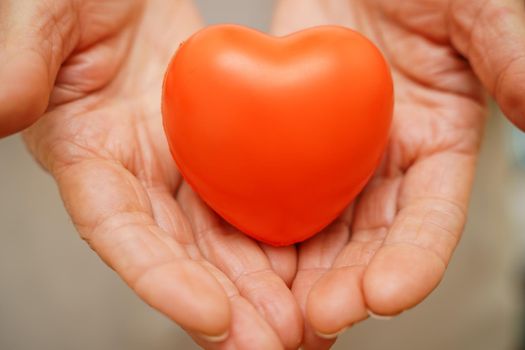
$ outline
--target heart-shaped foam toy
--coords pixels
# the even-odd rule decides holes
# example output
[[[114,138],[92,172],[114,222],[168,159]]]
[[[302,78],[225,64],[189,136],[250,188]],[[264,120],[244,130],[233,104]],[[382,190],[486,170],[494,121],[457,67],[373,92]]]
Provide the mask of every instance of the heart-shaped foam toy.
[[[387,63],[378,49],[362,35],[342,27],[328,26],[309,29],[284,37],[272,37],[254,30],[234,25],[211,26],[197,33],[181,45],[173,59],[166,74],[163,91],[163,108],[164,126],[172,153],[182,175],[203,200],[227,221],[251,237],[272,245],[287,245],[302,241],[314,235],[335,219],[356,197],[374,173],[387,144],[393,109],[393,83]]]

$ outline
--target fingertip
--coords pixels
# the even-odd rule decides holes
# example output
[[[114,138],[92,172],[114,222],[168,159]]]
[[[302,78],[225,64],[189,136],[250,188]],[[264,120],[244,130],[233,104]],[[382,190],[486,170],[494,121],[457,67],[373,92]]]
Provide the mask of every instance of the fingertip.
[[[512,124],[521,130],[525,132],[525,101],[523,97],[525,94],[525,84],[520,81],[512,85],[514,88],[507,87],[503,90],[496,96],[497,100],[502,112]],[[519,87],[524,86],[521,88]]]
[[[392,315],[382,315],[376,314],[372,311],[369,308],[368,313],[370,317],[371,318],[377,320],[384,321],[388,321],[394,318],[396,316]]]
[[[509,58],[502,69],[497,70],[496,78],[494,78],[494,85],[491,91],[495,98],[503,113],[515,126],[525,131],[525,101],[523,97],[525,94],[525,57],[521,52],[513,58]]]
[[[136,292],[149,304],[189,331],[199,334],[215,342],[221,342],[230,329],[232,315],[228,298],[219,282],[197,263],[189,260],[161,266],[153,270],[139,280],[135,286]]]
[[[274,329],[286,349],[297,349],[301,344],[303,336],[303,319],[300,310],[290,292],[288,300],[283,300],[281,312],[277,313],[276,319],[272,319],[272,325],[276,326]]]
[[[525,110],[522,114],[521,112],[520,115],[509,115],[508,118],[512,124],[523,132],[525,132]]]
[[[256,278],[248,277],[238,280],[237,286],[242,296],[252,303],[266,321],[278,336],[286,349],[295,349],[300,345],[303,335],[303,320],[301,311],[294,297],[283,281],[272,270],[258,274]]]
[[[522,113],[521,111],[518,112],[512,112],[514,111],[507,112],[503,112],[503,113],[512,124],[513,125],[523,132],[525,132],[525,108]]]
[[[363,280],[363,286],[364,296],[369,310],[373,315],[394,316],[417,305],[437,287],[445,271],[445,266],[441,259],[436,255],[416,246],[405,244],[383,246],[376,254],[365,273]]]
[[[32,125],[46,110],[49,102],[50,88],[46,69],[43,64],[37,61],[29,54],[20,58],[14,57],[7,62],[0,59],[0,75],[2,78],[2,84],[0,87],[0,138],[20,131]]]
[[[199,337],[206,342],[213,343],[221,343],[225,341],[229,336],[229,331],[228,331],[224,333],[223,334],[210,336],[211,335],[202,334],[198,334]]]
[[[306,310],[307,320],[317,334],[325,335],[325,339],[330,336],[336,336],[343,330],[355,323],[363,320],[368,317],[367,311],[362,292],[360,280],[364,270],[360,265],[359,267],[348,267],[332,270],[326,273],[315,285],[312,289],[307,299]]]
[[[348,328],[347,326],[339,331],[331,334],[325,334],[318,331],[316,331],[317,336],[318,336],[323,339],[328,340],[338,339],[337,338],[337,337],[345,332]]]
[[[283,341],[284,346],[288,349],[297,349],[301,344],[303,337],[303,327],[304,321],[301,312],[292,295],[290,293],[290,299],[287,304],[294,305],[289,307],[285,313],[282,318],[282,328],[280,329],[288,330],[288,334],[279,334],[280,339]]]
[[[254,306],[245,298],[238,295],[231,298],[232,313],[234,321],[232,325],[231,334],[231,338],[227,340],[227,344],[225,344],[225,348],[258,350],[275,349],[285,349],[278,335],[259,313]]]
[[[305,332],[302,345],[299,349],[308,350],[322,350],[327,349],[325,350],[331,349],[334,344],[337,340],[337,337],[346,331],[346,329],[344,329],[339,332],[335,334],[325,334],[314,331],[310,326],[305,327]]]

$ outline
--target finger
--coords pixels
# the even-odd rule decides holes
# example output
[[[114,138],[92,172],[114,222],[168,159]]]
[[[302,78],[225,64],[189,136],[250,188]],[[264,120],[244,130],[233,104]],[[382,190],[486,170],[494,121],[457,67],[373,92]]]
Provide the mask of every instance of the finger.
[[[27,127],[43,114],[48,105],[50,94],[60,65],[74,47],[77,33],[74,8],[69,1],[60,1],[46,2],[31,0],[22,1],[16,0],[0,1],[0,74],[2,81],[0,88],[0,137],[16,132]]]
[[[202,202],[188,186],[184,183],[179,191],[179,199],[183,209],[188,215],[195,234],[197,243],[203,256],[211,263],[216,266],[235,284],[241,295],[251,303],[273,328],[286,348],[297,348],[302,337],[302,318],[300,312],[293,296],[282,279],[272,270],[268,259],[257,243],[221,220]]]
[[[153,219],[151,207],[146,193],[136,178],[119,164],[109,160],[94,159],[83,161],[53,169],[67,209],[82,236],[105,262],[118,273],[129,286],[146,302],[172,319],[186,329],[209,336],[219,337],[227,332],[230,326],[231,314],[228,297],[220,284],[202,265],[190,259],[183,248],[163,230],[159,228]]]
[[[252,349],[257,350],[278,349],[284,349],[279,338],[257,311],[246,299],[237,294],[231,297],[230,301],[232,310],[232,326],[228,338],[222,342],[210,342],[208,338],[204,338],[198,335],[193,337],[197,343],[206,349]]]
[[[298,302],[303,314],[307,315],[307,301],[313,287],[320,278],[329,270],[338,254],[348,241],[349,234],[347,221],[342,220],[332,224],[320,233],[299,246],[298,269],[297,275],[292,286],[292,291]],[[319,331],[312,327],[306,315],[303,344],[306,349],[329,349],[334,342],[338,334],[327,333],[319,335]],[[349,217],[344,216],[346,220]]]
[[[297,252],[295,246],[281,247],[275,247],[262,243],[258,243],[266,255],[270,263],[272,269],[286,284],[289,288],[291,286],[296,273],[297,265]]]
[[[397,204],[398,212],[382,245],[371,261],[363,277],[363,291],[366,305],[373,313],[381,315],[395,315],[418,304],[439,284],[453,252],[460,238],[466,218],[467,205],[474,174],[476,156],[459,152],[441,152],[423,159],[414,164],[405,175],[401,185]]]
[[[396,211],[397,195],[400,183],[400,177],[390,179],[377,178],[372,181],[360,197],[355,208],[350,241],[337,256],[330,268],[317,282],[310,293],[307,304],[307,320],[318,333],[331,334],[337,334],[353,324],[368,318],[368,312],[362,289],[362,279],[367,266],[371,259],[382,244],[388,229],[394,218]]]
[[[247,301],[240,296],[236,287],[223,273],[203,259],[196,245],[190,223],[183,212],[179,204],[175,201],[173,196],[168,189],[149,185],[147,189],[156,222],[188,252],[192,259],[197,261],[216,278],[223,287],[230,300],[232,318],[230,328],[227,333],[217,336],[209,336],[189,331],[195,341],[206,349],[244,349],[248,348],[261,349],[278,349],[282,348],[281,342],[273,330]]]
[[[458,0],[451,2],[449,13],[452,41],[459,51],[468,58],[475,71],[485,86],[495,98],[508,118],[521,129],[525,130],[525,78],[525,11],[524,2],[520,0],[480,1]]]
[[[202,257],[194,239],[192,228],[190,223],[179,204],[175,199],[173,194],[167,188],[161,187],[145,187],[150,200],[155,221],[172,239],[168,240],[167,244],[172,244],[176,243],[184,248],[189,257],[195,260],[202,259]]]
[[[93,92],[101,90],[114,80],[123,62],[126,55],[129,55],[130,45],[133,41],[131,37],[134,33],[134,28],[122,24],[117,35],[110,36],[93,45],[84,48],[78,47],[74,54],[63,62],[55,79],[53,88],[49,97],[48,110],[51,110],[57,106],[65,104],[82,98]]]

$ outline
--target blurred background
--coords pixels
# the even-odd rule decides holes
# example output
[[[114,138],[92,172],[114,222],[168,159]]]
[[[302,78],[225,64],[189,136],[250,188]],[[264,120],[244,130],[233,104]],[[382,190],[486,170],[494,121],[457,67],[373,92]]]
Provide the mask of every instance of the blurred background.
[[[52,179],[41,171],[26,152],[19,135],[0,141],[0,350],[85,350],[89,349],[106,350],[122,349],[137,350],[197,349],[189,337],[176,326],[141,302],[96,256],[78,237],[65,212]],[[510,350],[523,349],[523,320],[522,306],[525,277],[525,137],[515,130],[495,110],[488,125],[466,232],[442,284],[421,306],[389,321],[369,320],[353,328],[341,337],[334,349],[369,350],[382,349],[405,350],[420,349],[437,350],[445,349]],[[209,23],[226,22],[240,23],[265,30],[269,26],[272,2],[268,0],[197,0]]]

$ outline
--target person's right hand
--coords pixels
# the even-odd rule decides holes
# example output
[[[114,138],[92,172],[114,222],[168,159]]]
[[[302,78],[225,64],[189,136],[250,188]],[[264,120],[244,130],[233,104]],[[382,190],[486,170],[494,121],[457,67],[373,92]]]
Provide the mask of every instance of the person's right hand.
[[[298,246],[298,271],[292,287],[303,311],[306,325],[303,344],[306,349],[328,349],[340,332],[372,315],[394,316],[415,306],[426,298],[440,282],[459,242],[466,219],[468,204],[487,112],[486,91],[492,94],[507,117],[525,131],[525,9],[523,0],[279,0],[273,30],[280,35],[313,26],[326,24],[346,26],[358,31],[374,41],[384,54],[392,69],[395,85],[395,109],[390,141],[381,167],[351,208],[335,223],[313,238]]]
[[[0,136],[25,128],[41,117],[25,134],[26,143],[37,160],[55,177],[67,209],[81,235],[109,266],[113,268],[142,299],[181,325],[202,345],[208,348],[270,349],[297,348],[302,338],[302,316],[288,287],[295,274],[296,260],[294,247],[276,249],[255,242],[224,223],[209,210],[181,179],[169,152],[162,128],[160,107],[163,73],[176,47],[202,24],[190,0],[2,0],[0,6]]]

